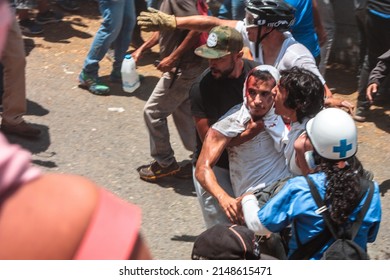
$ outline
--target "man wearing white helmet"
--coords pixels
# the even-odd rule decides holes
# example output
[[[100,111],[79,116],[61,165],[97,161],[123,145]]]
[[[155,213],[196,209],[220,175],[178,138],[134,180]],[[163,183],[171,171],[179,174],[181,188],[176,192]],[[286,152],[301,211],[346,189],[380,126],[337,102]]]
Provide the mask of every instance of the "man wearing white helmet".
[[[348,160],[353,159],[357,151],[357,130],[352,117],[342,110],[334,108],[329,108],[322,111],[309,121],[306,126],[307,134],[313,149],[312,157],[307,157],[310,165],[316,165],[316,173],[307,176],[313,183],[322,197],[324,197],[332,222],[339,228],[344,228],[355,220],[368,196],[365,187],[368,183],[353,166],[348,164]],[[265,205],[259,208],[257,198],[253,195],[244,196],[242,204],[246,225],[258,234],[267,234],[280,231],[290,224],[295,224],[289,244],[289,256],[296,256],[295,252],[300,248],[300,244],[305,244],[320,234],[325,229],[325,223],[321,214],[316,211],[318,207],[312,196],[308,182],[303,176],[298,176],[289,180],[281,190]],[[374,242],[378,232],[381,219],[381,210],[379,188],[374,182],[374,193],[367,212],[354,240],[363,250],[367,250],[367,242]],[[332,243],[331,238],[323,246],[306,258],[313,259],[320,259],[325,251]],[[276,212],[280,213],[277,215],[271,215]]]

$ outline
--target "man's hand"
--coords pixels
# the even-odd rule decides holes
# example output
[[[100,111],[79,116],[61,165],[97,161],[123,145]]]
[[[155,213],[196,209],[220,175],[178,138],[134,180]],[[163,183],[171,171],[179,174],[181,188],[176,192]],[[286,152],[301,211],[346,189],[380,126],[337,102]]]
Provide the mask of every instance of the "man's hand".
[[[224,211],[230,222],[237,224],[242,224],[243,222],[243,216],[242,212],[241,203],[237,200],[227,195],[222,195],[218,197],[217,198],[218,202],[220,206]]]
[[[131,53],[131,54],[137,64],[139,60],[142,56],[142,48],[139,48],[137,49]]]
[[[250,119],[250,120],[247,124],[246,130],[249,131],[249,134],[254,134],[254,136],[258,134],[260,132],[264,130],[264,121],[261,119],[256,121],[252,119]]]
[[[343,109],[349,113],[349,114],[353,115],[354,113],[355,106],[348,101],[346,100],[334,97],[330,97],[330,98],[325,99],[325,107],[333,107]]]
[[[378,88],[378,85],[375,83],[370,84],[367,88],[366,93],[366,97],[368,101],[372,104],[373,102],[373,98],[377,92]]]
[[[176,61],[169,56],[167,57],[166,57],[156,66],[159,71],[164,72],[171,72],[172,70],[176,65],[177,64]]]
[[[152,8],[148,8],[148,12],[141,12],[139,16],[137,18],[137,23],[141,28],[142,31],[151,32],[149,31],[171,30],[176,29],[176,19],[174,15],[169,15],[158,10]]]

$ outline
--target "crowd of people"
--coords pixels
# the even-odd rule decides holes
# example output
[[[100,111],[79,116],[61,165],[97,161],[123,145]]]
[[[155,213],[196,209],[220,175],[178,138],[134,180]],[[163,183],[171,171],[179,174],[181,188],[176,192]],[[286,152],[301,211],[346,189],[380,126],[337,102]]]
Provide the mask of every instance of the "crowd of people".
[[[204,0],[164,0],[160,1],[98,0],[102,21],[80,70],[79,85],[95,95],[108,95],[111,89],[99,79],[99,63],[112,48],[113,52],[110,81],[120,83],[122,62],[131,45],[136,47],[132,54],[136,62],[141,61],[147,50],[159,44],[160,58],[156,65],[161,75],[144,107],[143,114],[150,141],[151,163],[140,167],[138,172],[141,179],[153,183],[166,176],[192,178],[207,229],[226,223],[246,226],[258,236],[265,236],[269,256],[285,260],[327,227],[311,196],[308,180],[312,180],[325,200],[332,222],[341,230],[351,225],[363,206],[367,192],[362,181],[373,180],[372,173],[365,169],[357,158],[357,131],[354,121],[364,121],[376,94],[389,79],[390,29],[390,0],[368,0],[364,7],[367,18],[365,27],[376,31],[368,33],[367,49],[360,75],[357,109],[349,102],[334,97],[326,82],[325,71],[333,36],[324,25],[319,9],[330,8],[329,0],[275,0],[220,1],[220,7],[214,16]],[[0,159],[0,203],[5,209],[4,223],[0,223],[0,242],[6,250],[0,250],[0,258],[55,259],[97,259],[150,258],[150,254],[141,237],[139,208],[122,201],[88,180],[70,175],[46,175],[30,166],[28,154],[17,146],[8,144],[0,134],[1,150],[9,156]],[[38,34],[43,31],[35,25],[60,21],[63,16],[49,9],[48,1],[16,1],[16,6],[9,8],[8,1],[0,0],[0,56],[2,80],[2,132],[27,137],[39,137],[41,131],[24,120],[26,105],[25,58],[22,33]],[[12,212],[20,205],[28,207],[26,199],[30,194],[34,200],[51,201],[49,206],[56,213],[63,211],[65,219],[72,232],[57,228],[37,209],[34,219],[42,220],[45,233],[31,250],[23,251],[9,231],[18,221],[12,221]],[[356,236],[356,242],[366,251],[368,242],[374,242],[379,229],[381,213],[378,183],[374,183],[374,194],[366,216]],[[184,147],[189,151],[192,162],[187,166],[180,166],[177,162],[171,145],[167,118],[173,118]],[[26,224],[24,232],[16,238],[30,240],[37,238],[35,224]],[[58,5],[66,11],[75,12],[79,9],[78,1],[58,0]],[[333,241],[329,241],[309,258],[319,259]],[[33,21],[25,12],[38,7],[38,14]],[[291,237],[286,240],[281,231],[291,229]],[[56,188],[48,191],[51,182],[62,181]],[[146,41],[141,37],[141,32],[152,32]],[[118,220],[110,221],[110,215],[119,215]],[[10,11],[16,7],[20,11],[17,16]],[[115,230],[125,222],[124,230]],[[54,241],[45,236],[59,236]],[[64,189],[67,184],[74,184],[72,188]],[[76,216],[74,210],[79,209],[81,214]],[[109,235],[110,242],[101,240]],[[76,197],[84,199],[82,204]],[[70,200],[75,207],[69,207]]]

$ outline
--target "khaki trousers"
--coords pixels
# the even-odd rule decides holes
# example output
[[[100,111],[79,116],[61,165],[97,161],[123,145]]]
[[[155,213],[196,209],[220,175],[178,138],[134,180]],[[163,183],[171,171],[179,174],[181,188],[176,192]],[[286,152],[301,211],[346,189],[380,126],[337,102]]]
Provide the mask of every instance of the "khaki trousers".
[[[26,112],[26,87],[25,72],[26,62],[24,45],[20,28],[15,16],[9,30],[6,43],[1,60],[4,67],[4,90],[2,102],[3,105],[2,122],[13,125],[19,124],[23,121],[22,117]]]

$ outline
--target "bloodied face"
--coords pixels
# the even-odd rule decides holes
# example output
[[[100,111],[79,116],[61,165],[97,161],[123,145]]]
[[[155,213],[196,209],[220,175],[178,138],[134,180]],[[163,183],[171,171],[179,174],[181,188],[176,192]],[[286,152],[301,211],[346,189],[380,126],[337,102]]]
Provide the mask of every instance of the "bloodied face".
[[[260,119],[265,116],[265,115],[271,108],[273,104],[274,100],[273,93],[272,95],[272,90],[275,85],[275,80],[273,78],[265,80],[252,75],[248,78],[246,92],[247,106],[253,119],[256,120]]]

